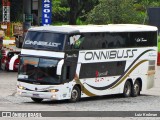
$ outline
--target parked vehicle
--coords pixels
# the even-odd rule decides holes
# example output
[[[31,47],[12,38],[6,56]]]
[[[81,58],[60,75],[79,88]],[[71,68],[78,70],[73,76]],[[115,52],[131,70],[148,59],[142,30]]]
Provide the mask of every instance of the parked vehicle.
[[[18,56],[17,59],[13,60],[15,61],[11,61],[13,62],[12,66],[13,64],[12,68],[14,69],[10,69],[9,65],[10,67],[10,62],[12,58],[16,55],[16,57],[19,53],[20,55],[20,49],[13,48],[16,46],[10,45],[12,46],[8,46],[1,49],[3,50],[0,52],[2,52],[1,67],[2,70],[10,71],[10,70],[14,71],[18,71],[19,60]]]
[[[13,56],[20,54],[20,52],[15,51],[17,52],[11,51],[7,52],[4,50],[2,50],[2,54],[1,65],[2,70],[10,71],[8,70],[10,70],[9,67],[10,61]],[[14,63],[13,68],[14,68],[13,71],[18,71],[19,59],[16,59]]]

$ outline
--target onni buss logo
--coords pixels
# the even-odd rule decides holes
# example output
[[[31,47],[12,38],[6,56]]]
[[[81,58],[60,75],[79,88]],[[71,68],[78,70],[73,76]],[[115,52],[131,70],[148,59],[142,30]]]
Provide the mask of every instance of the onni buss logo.
[[[133,58],[135,54],[135,52],[138,50],[136,49],[129,49],[125,50],[114,50],[106,51],[108,50],[104,51],[95,51],[85,52],[84,59],[88,61],[89,60],[95,60],[110,59],[125,58]]]

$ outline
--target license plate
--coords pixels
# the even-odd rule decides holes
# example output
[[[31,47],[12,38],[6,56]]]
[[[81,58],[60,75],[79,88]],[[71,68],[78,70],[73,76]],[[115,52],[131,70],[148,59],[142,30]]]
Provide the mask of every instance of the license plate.
[[[33,97],[39,97],[39,94],[33,94]]]

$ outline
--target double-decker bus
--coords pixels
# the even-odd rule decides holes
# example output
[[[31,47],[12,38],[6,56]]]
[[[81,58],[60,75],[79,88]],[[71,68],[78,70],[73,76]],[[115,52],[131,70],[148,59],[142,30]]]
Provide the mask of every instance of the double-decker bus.
[[[25,38],[21,52],[17,86],[17,93],[24,97],[29,97],[36,102],[40,102],[44,99],[59,100],[68,99],[72,102],[75,102],[85,97],[98,96],[113,94],[123,94],[125,97],[136,96],[140,95],[140,91],[148,89],[153,87],[155,75],[157,58],[157,28],[152,26],[131,24],[112,24],[108,25],[95,25],[73,26],[47,26],[30,28]]]

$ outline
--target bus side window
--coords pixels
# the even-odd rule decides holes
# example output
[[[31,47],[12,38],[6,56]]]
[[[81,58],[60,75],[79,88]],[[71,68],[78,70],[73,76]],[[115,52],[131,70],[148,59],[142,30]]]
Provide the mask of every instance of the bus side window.
[[[106,43],[104,41],[102,44],[102,48],[106,48]]]
[[[102,33],[101,38],[102,44],[101,42],[102,46],[101,45],[102,49],[108,48],[107,47],[107,43],[106,45],[107,42],[105,40],[105,33]]]

